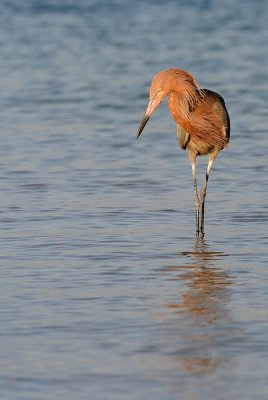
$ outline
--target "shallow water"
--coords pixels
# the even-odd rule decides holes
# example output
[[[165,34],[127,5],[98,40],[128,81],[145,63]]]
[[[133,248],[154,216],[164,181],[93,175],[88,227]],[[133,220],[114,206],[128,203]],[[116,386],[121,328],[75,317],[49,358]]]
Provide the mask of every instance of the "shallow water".
[[[268,81],[267,76],[268,11],[266,1],[145,1],[26,0],[12,0],[0,4],[1,54],[0,72],[1,96],[0,121],[1,147],[0,168],[1,188],[0,229],[1,299],[0,393],[2,399],[115,399],[266,400],[268,389],[268,310],[268,285],[267,130]],[[174,124],[165,105],[159,108],[147,125],[139,141],[135,141],[135,134],[147,103],[150,80],[157,71],[172,66],[183,68],[194,74],[202,86],[218,91],[225,99],[231,118],[231,141],[228,150],[220,154],[213,167],[208,187],[205,236],[196,238],[191,169],[186,153],[178,149]],[[207,159],[200,159],[199,177],[203,178]]]

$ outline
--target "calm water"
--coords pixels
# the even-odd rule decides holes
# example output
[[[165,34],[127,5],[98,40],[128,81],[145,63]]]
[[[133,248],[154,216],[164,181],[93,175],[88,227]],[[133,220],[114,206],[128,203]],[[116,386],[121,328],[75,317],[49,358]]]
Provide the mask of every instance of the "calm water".
[[[0,395],[5,400],[57,399],[130,400],[231,400],[266,400],[268,395],[268,237],[267,175],[268,78],[267,73],[268,13],[266,1],[206,0],[201,1],[63,0],[8,0],[0,3],[1,88],[0,127],[1,140],[0,175],[1,180],[0,235],[1,286],[0,291]],[[194,74],[202,86],[219,91],[226,101],[232,121],[232,138],[228,151],[221,153],[213,167],[208,189],[205,238],[196,238],[191,169],[187,154],[178,148],[174,124],[165,104],[155,113],[138,142],[135,133],[147,103],[150,80],[157,71],[173,66],[183,68]],[[200,179],[204,175],[206,158],[199,161]]]

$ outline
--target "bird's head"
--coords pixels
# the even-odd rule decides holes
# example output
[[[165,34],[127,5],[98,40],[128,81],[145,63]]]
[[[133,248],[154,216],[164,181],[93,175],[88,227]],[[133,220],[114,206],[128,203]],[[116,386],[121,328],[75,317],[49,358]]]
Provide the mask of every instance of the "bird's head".
[[[164,78],[164,74],[162,74],[166,71],[162,71],[156,75],[153,79],[150,88],[150,93],[149,91],[150,99],[148,105],[140,124],[137,134],[137,138],[139,137],[143,130],[150,117],[157,107],[161,104],[165,97],[169,94],[170,90],[169,86]]]
[[[137,137],[138,139],[150,117],[155,110],[161,103],[165,98],[168,95],[173,91],[178,92],[181,96],[181,94],[186,93],[192,98],[197,95],[201,94],[201,90],[199,86],[195,80],[192,75],[183,70],[174,68],[173,69],[163,70],[156,74],[152,81],[150,88],[150,99],[146,110],[142,119],[139,127],[137,133]]]

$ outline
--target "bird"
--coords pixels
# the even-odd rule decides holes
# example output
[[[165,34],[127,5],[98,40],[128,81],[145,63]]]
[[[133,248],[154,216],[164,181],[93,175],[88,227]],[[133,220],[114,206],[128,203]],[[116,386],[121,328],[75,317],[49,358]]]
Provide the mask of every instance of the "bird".
[[[217,92],[207,89],[202,88],[194,77],[188,72],[182,69],[176,68],[170,68],[159,72],[153,77],[149,92],[149,102],[138,129],[137,134],[138,139],[149,119],[157,107],[159,107],[163,100],[168,97],[168,106],[172,116],[175,121],[178,141],[181,149],[189,151],[188,152],[192,170],[194,190],[194,199],[196,222],[196,233],[204,232],[205,201],[208,181],[211,169],[214,161],[220,151],[227,148],[230,137],[230,118],[224,100]],[[197,156],[208,156],[208,161],[205,178],[200,193],[200,197],[198,194],[196,161]]]

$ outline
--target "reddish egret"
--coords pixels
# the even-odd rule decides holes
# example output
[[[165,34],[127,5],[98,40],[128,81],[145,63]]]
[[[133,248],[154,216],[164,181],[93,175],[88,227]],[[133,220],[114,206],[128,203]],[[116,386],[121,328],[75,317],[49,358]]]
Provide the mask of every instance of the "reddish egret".
[[[165,97],[169,95],[169,99],[168,103],[170,111],[177,125],[177,135],[180,147],[184,150],[187,149],[191,163],[194,185],[194,190],[196,217],[196,230],[203,232],[204,228],[204,209],[207,185],[210,172],[213,163],[220,150],[225,149],[228,145],[230,134],[230,122],[228,113],[223,98],[217,93],[206,89],[202,89],[192,75],[183,70],[174,68],[158,72],[153,79],[150,88],[150,99],[146,110],[139,127],[137,134],[137,138],[140,136],[149,118],[157,107],[161,104]],[[196,169],[196,156],[208,155],[209,159],[204,182],[200,194],[200,201],[198,195]],[[201,225],[199,222],[199,215],[201,207]]]

